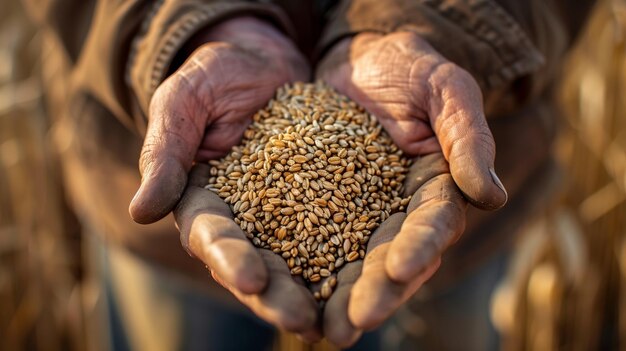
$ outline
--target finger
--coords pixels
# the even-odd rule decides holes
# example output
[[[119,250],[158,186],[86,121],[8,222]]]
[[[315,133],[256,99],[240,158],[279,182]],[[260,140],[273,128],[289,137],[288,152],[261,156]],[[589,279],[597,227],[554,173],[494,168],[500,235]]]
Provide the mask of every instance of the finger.
[[[131,202],[129,210],[131,216],[136,222],[145,224],[154,222],[162,218],[172,210],[180,198],[185,188],[187,177],[187,173],[191,166],[202,138],[207,116],[209,115],[201,112],[191,116],[190,111],[205,111],[200,105],[187,99],[181,99],[178,92],[186,91],[185,80],[178,76],[173,76],[159,88],[152,99],[150,107],[150,118],[140,157],[139,165],[142,176],[140,188]],[[183,105],[190,104],[195,106]]]
[[[393,314],[397,308],[416,292],[419,287],[432,276],[440,264],[440,259],[434,262],[409,284],[395,282],[390,279],[385,269],[385,261],[388,256],[388,251],[395,233],[399,231],[404,219],[404,214],[395,214],[382,224],[370,240],[361,275],[354,285],[352,289],[348,307],[348,315],[351,322],[357,329],[369,330],[378,326]],[[383,239],[377,238],[377,234],[385,234]]]
[[[445,249],[455,242],[464,230],[465,220],[466,201],[459,191],[449,173],[443,173],[431,179],[422,185],[413,196],[407,208],[407,216],[398,234],[390,244],[388,257],[385,263],[387,274],[392,280],[402,283],[410,283],[442,255]]]
[[[309,341],[313,341],[321,339],[321,333],[317,330],[318,310],[317,304],[311,294],[306,287],[296,283],[292,277],[283,258],[268,250],[258,250],[267,267],[270,279],[267,288],[259,294],[245,294],[235,289],[230,290],[236,297],[262,319],[282,330],[301,334],[303,338]]]
[[[353,324],[358,328],[364,330],[371,330],[378,327],[386,320],[392,316],[398,308],[414,295],[421,286],[432,277],[439,267],[441,260],[437,259],[421,274],[409,284],[397,283],[389,279],[384,270],[384,262],[379,262],[375,265],[371,265],[366,272],[364,268],[363,276],[354,286],[352,295],[349,305],[349,317]],[[377,250],[384,251],[387,249],[386,245]]]
[[[357,261],[349,263],[340,270],[336,277],[337,283],[335,289],[330,298],[326,303],[323,316],[323,324],[324,334],[328,341],[343,349],[352,346],[362,336],[362,331],[354,326],[349,319],[348,314],[348,304],[352,288],[361,273],[362,265],[362,261]]]
[[[443,150],[444,155],[450,164],[451,173],[456,183],[472,204],[480,208],[493,210],[501,207],[507,202],[507,192],[494,171],[495,149],[495,143],[483,113],[482,95],[477,84],[470,74],[452,63],[440,64],[431,77],[430,82],[429,113],[431,123]]]
[[[405,197],[411,196],[423,185],[428,181],[437,176],[443,174],[450,173],[449,166],[447,162],[441,153],[434,153],[427,155],[418,157],[413,160],[405,179],[403,192]]]
[[[219,275],[223,281],[234,289],[248,294],[261,292],[267,285],[268,276],[264,262],[255,247],[250,243],[241,229],[233,220],[231,211],[227,204],[217,195],[212,192],[195,185],[203,179],[207,180],[209,167],[205,165],[197,165],[193,170],[190,177],[191,183],[174,213],[176,221],[181,233],[181,242],[188,251],[206,264],[211,270]]]
[[[277,302],[281,298],[271,297],[265,297],[265,302],[258,294],[252,295],[246,295],[228,285],[221,277],[214,272],[210,272],[213,279],[229,291],[245,305],[253,311],[258,317],[271,324],[279,329],[294,333],[301,340],[307,343],[314,343],[320,341],[323,337],[321,332],[321,328],[314,323],[310,328],[307,314],[295,315],[284,306]],[[278,289],[289,293],[289,289],[283,290]],[[279,282],[278,285],[283,285],[283,282]],[[291,301],[284,300],[282,301],[291,303]],[[299,286],[304,287],[303,285],[297,284]],[[264,292],[259,294],[265,294]]]

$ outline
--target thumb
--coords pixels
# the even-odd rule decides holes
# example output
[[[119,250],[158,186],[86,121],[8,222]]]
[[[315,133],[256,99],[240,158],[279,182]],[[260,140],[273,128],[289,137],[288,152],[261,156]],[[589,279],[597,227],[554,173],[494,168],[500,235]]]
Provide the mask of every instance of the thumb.
[[[507,194],[503,185],[497,176],[494,169],[495,153],[495,142],[484,115],[482,103],[482,95],[477,84],[470,74],[452,63],[447,63],[439,66],[432,75],[430,80],[429,113],[431,124],[442,148],[444,156],[450,165],[450,171],[455,182],[463,193],[474,206],[483,209],[494,210],[504,206],[507,200]]]
[[[187,106],[189,100],[180,97],[186,94],[180,94],[179,85],[179,79],[173,76],[160,87],[152,98],[150,109],[150,119],[140,157],[139,166],[142,178],[140,187],[131,202],[129,212],[134,221],[143,224],[148,224],[159,220],[171,212],[180,199],[187,183],[187,175],[191,167],[203,135],[204,127],[208,114],[190,114],[189,111],[204,111],[198,106]]]

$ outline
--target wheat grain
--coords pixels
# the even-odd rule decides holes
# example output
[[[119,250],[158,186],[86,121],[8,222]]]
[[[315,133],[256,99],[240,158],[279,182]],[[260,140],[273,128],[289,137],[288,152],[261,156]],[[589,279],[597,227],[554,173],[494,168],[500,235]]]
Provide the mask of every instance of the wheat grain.
[[[255,246],[271,250],[285,258],[292,275],[300,275],[311,284],[325,279],[320,290],[314,294],[318,299],[328,299],[337,283],[335,272],[347,263],[363,258],[369,237],[383,221],[395,212],[404,210],[411,198],[402,198],[403,184],[410,161],[405,157],[378,123],[376,119],[346,97],[337,93],[326,84],[318,82],[314,84],[298,83],[281,87],[266,107],[255,114],[252,123],[245,132],[241,144],[234,147],[225,158],[208,162],[212,167],[206,188],[215,192],[231,206],[237,224],[242,228]]]

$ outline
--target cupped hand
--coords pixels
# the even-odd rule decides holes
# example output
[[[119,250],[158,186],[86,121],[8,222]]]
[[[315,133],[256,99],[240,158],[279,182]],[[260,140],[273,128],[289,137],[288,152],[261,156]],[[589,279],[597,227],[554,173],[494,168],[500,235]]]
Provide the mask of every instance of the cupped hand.
[[[410,298],[436,271],[439,266],[443,252],[459,238],[464,229],[467,203],[451,176],[448,165],[441,152],[417,158],[411,167],[405,183],[405,196],[413,194],[405,212],[396,213],[387,219],[372,235],[368,243],[367,252],[364,260],[347,264],[337,275],[337,287],[325,306],[323,314],[323,333],[329,341],[341,347],[348,347],[357,341],[363,330],[370,330],[380,325],[394,313],[396,309]]]
[[[482,209],[496,209],[502,207],[507,199],[506,191],[494,172],[495,144],[484,115],[480,89],[471,75],[441,55],[414,32],[398,32],[387,35],[364,33],[340,41],[328,52],[318,67],[317,76],[354,100],[376,116],[397,144],[408,154],[414,156],[425,155],[441,151],[449,164],[453,179],[472,204]]]
[[[174,207],[182,195],[187,179],[187,175],[194,161],[203,161],[223,155],[240,140],[254,113],[265,105],[275,93],[276,89],[286,83],[298,80],[307,80],[309,73],[308,64],[292,42],[272,26],[258,19],[249,16],[226,21],[197,36],[190,43],[197,48],[177,70],[157,88],[150,102],[148,127],[139,162],[142,179],[140,188],[131,203],[129,211],[135,221],[141,223],[152,223],[167,215]]]
[[[141,185],[130,206],[130,214],[138,223],[150,223],[158,220],[173,210],[181,235],[181,242],[187,251],[206,265],[214,278],[263,319],[279,328],[297,333],[307,340],[319,339],[317,324],[318,309],[311,293],[292,278],[286,264],[282,258],[269,251],[256,249],[234,221],[229,207],[215,194],[202,187],[207,183],[209,167],[202,162],[224,155],[240,140],[254,113],[268,103],[278,87],[288,82],[308,79],[309,71],[308,64],[296,48],[285,36],[268,24],[255,18],[237,18],[218,25],[194,39],[192,44],[201,43],[178,69],[158,87],[151,101],[149,112],[149,123],[140,159]],[[188,175],[195,162],[194,171]]]
[[[306,341],[317,341],[321,336],[318,324],[318,305],[313,296],[302,281],[293,278],[284,259],[270,250],[257,248],[252,245],[238,225],[233,220],[233,214],[228,206],[217,194],[204,188],[208,181],[210,166],[203,164],[196,164],[191,172],[188,185],[183,197],[174,211],[175,218],[181,234],[181,242],[188,252],[206,264],[214,279],[223,286],[261,318],[280,329],[296,333]]]

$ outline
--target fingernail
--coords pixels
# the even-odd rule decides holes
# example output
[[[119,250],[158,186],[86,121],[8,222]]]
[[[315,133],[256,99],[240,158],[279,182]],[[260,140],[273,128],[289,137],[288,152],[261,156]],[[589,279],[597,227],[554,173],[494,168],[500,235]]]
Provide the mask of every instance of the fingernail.
[[[508,200],[508,194],[503,184],[496,174],[494,169],[493,168],[489,168],[489,171],[491,175],[493,182],[501,189],[505,196],[505,200],[503,204],[504,206]]]

